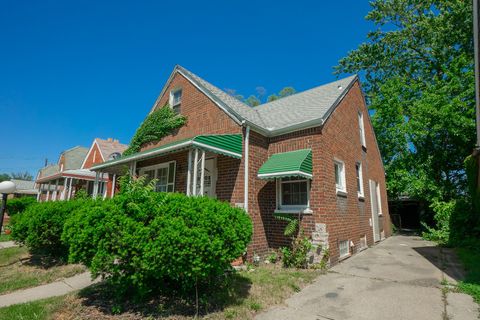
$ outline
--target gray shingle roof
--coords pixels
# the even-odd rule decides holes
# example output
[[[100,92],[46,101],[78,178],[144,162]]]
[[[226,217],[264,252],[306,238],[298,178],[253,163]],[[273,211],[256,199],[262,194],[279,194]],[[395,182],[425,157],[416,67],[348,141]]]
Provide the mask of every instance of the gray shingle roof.
[[[75,147],[61,153],[65,156],[65,161],[64,170],[75,169],[81,168],[83,162],[87,154],[89,149],[85,147],[79,146]]]
[[[173,73],[178,72],[182,74],[214,101],[226,111],[235,117],[238,122],[246,121],[267,135],[272,135],[281,134],[287,131],[299,130],[313,124],[320,125],[326,120],[357,78],[355,75],[345,78],[268,103],[262,104],[253,108],[249,106],[186,69],[177,65]]]
[[[15,183],[16,187],[16,193],[20,193],[23,191],[31,191],[35,192],[35,183],[34,181],[30,181],[17,179],[11,179],[11,181]]]
[[[95,140],[99,148],[101,153],[104,160],[107,161],[109,160],[111,155],[115,153],[123,154],[123,153],[128,147],[128,145],[123,144],[118,141],[119,140],[110,139],[110,138],[106,140],[98,138],[95,139]]]

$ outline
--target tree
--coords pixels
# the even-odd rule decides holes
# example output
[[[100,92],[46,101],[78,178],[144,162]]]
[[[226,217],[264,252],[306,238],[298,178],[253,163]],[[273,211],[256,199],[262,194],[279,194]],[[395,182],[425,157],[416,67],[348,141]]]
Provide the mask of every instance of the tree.
[[[5,173],[0,173],[0,182],[5,181],[9,181],[11,179],[9,175]]]
[[[33,176],[27,171],[23,172],[11,173],[10,175],[12,179],[24,180],[31,181],[33,180]]]
[[[296,90],[292,87],[284,87],[279,93],[278,95],[280,99],[281,98],[286,97],[292,95],[296,93]]]
[[[245,103],[251,107],[253,107],[257,106],[261,104],[261,102],[256,96],[252,95],[250,95],[245,101]]]
[[[339,61],[336,73],[360,73],[364,78],[363,87],[387,173],[388,194],[393,197],[405,194],[427,201],[448,201],[464,194],[466,187],[466,177],[463,161],[470,154],[475,143],[475,119],[472,20],[472,7],[470,1],[454,0],[375,0],[371,2],[372,9],[365,18],[375,24],[376,29],[368,33],[368,41]]]

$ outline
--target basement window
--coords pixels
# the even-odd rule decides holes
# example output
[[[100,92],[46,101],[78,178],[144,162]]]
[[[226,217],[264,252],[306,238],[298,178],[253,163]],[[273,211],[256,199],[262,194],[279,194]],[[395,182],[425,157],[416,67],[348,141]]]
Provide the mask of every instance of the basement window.
[[[344,240],[339,242],[339,246],[340,258],[342,258],[346,257],[350,255],[349,240]]]

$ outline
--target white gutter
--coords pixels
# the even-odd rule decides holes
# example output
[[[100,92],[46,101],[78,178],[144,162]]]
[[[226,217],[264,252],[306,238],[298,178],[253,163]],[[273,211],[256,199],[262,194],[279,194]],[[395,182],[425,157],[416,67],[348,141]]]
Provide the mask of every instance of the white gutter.
[[[248,212],[248,205],[249,185],[249,141],[250,127],[246,126],[244,149],[244,210]]]

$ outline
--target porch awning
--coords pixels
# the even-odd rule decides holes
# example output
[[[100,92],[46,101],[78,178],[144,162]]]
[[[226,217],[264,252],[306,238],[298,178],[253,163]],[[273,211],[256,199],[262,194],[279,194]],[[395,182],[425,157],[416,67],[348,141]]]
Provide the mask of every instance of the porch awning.
[[[261,179],[268,179],[288,177],[302,177],[312,179],[312,153],[311,149],[303,149],[294,151],[274,154],[262,165],[258,172],[258,177]]]
[[[242,156],[242,134],[226,134],[224,135],[201,135],[188,139],[177,141],[155,148],[147,150],[109,161],[96,165],[91,168],[93,170],[98,170],[119,165],[150,158],[192,147],[194,147],[215,153],[221,154],[240,159]]]

